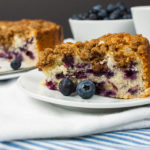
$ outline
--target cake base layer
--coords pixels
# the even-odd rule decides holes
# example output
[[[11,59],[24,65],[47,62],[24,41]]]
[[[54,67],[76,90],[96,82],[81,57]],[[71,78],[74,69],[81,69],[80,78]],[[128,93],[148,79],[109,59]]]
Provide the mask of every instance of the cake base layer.
[[[22,68],[24,68],[36,66],[37,58],[38,58],[37,54],[38,55],[36,47],[35,41],[36,40],[32,37],[25,41],[19,38],[15,38],[14,42],[14,46],[12,47],[0,46],[0,70],[1,72],[5,70],[6,71],[11,70],[10,62],[16,59],[20,60],[22,62],[21,67]]]
[[[66,62],[64,65],[60,65],[51,70],[52,69],[46,69],[43,71],[45,74],[47,78],[46,79],[46,84],[49,89],[53,90],[57,90],[58,88],[59,82],[64,78],[69,78],[76,84],[77,84],[84,80],[89,80],[95,83],[96,87],[96,94],[104,96],[113,97],[125,98],[136,97],[142,93],[143,93],[143,89],[144,85],[142,77],[142,72],[138,71],[143,69],[141,65],[136,64],[132,64],[129,68],[125,68],[124,70],[117,68],[116,63],[112,57],[111,56],[107,56],[107,57],[102,63],[108,67],[103,70],[102,69],[98,72],[94,71],[91,65],[92,64],[85,63],[78,59],[80,58],[74,58],[71,56],[67,57],[69,58],[64,58],[70,60],[68,64]],[[68,65],[72,65],[72,67],[67,67]]]

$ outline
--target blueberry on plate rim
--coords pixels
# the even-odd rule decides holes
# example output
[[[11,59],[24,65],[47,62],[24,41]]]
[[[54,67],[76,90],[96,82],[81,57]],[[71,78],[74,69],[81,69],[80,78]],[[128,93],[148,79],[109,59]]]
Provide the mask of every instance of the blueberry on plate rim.
[[[72,82],[73,81],[68,78],[64,78],[64,79],[60,81],[59,86],[59,90],[64,96],[68,96],[72,94],[74,92],[75,92],[76,87],[74,83]]]
[[[21,66],[21,60],[17,59],[16,59],[12,61],[10,65],[13,70],[18,70]]]
[[[92,97],[95,93],[96,90],[95,85],[92,81],[88,80],[83,80],[85,81],[80,82],[77,86],[76,90],[79,96],[84,99],[88,99]]]

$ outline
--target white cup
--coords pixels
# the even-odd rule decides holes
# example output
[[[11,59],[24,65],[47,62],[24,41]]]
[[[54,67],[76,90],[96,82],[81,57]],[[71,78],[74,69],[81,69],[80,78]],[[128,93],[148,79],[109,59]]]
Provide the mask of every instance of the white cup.
[[[150,40],[150,6],[136,6],[131,8],[133,18],[136,31],[137,34],[142,34],[142,35]]]

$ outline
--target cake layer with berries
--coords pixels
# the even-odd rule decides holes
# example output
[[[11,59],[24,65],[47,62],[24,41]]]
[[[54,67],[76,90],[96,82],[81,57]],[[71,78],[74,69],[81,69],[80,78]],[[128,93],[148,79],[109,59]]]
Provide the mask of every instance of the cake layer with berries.
[[[54,90],[59,90],[59,84],[64,78],[68,78],[74,82],[72,83],[77,84],[84,80],[89,80],[94,83],[96,88],[95,93],[98,95],[117,98],[138,98],[147,97],[150,93],[150,49],[148,40],[140,35],[131,35],[127,33],[119,33],[117,34],[108,34],[96,39],[90,41],[86,41],[83,43],[79,42],[73,43],[64,43],[57,45],[54,49],[48,48],[40,52],[40,58],[37,65],[39,69],[43,71],[46,76],[46,85],[49,89]]]
[[[27,20],[23,19],[25,20],[15,21],[1,21],[0,24],[0,71],[5,71],[11,69],[16,69],[17,67],[12,68],[6,67],[7,62],[10,62],[9,66],[14,66],[10,64],[13,60],[14,61],[16,62],[13,64],[17,64],[17,62],[21,63],[21,67],[25,68],[28,67],[36,66],[37,61],[38,57],[38,53],[44,49],[49,47],[54,48],[55,45],[59,43],[63,40],[62,28],[54,23],[48,21],[42,20]]]

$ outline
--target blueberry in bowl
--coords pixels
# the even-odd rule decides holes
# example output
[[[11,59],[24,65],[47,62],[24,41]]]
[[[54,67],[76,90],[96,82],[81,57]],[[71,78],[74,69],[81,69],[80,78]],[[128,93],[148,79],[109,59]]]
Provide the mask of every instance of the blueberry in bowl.
[[[135,34],[135,30],[132,18],[132,16],[130,8],[127,8],[123,3],[119,2],[118,2],[114,4],[112,3],[108,4],[105,8],[101,5],[99,4],[95,6],[94,6],[89,10],[86,12],[78,14],[75,14],[71,17],[69,19],[70,26],[73,34],[74,39],[77,41],[81,41],[90,40],[98,37],[108,33],[117,33],[124,32],[132,34]]]
[[[90,16],[96,16],[92,18],[92,20],[104,20],[104,18],[108,17],[108,20],[120,19],[124,19],[124,16],[128,15],[131,17],[127,19],[131,19],[132,17],[130,8],[128,8],[123,4],[125,3],[119,2],[115,3],[117,4],[113,4],[111,3],[106,6],[106,8],[102,7],[103,6],[99,4],[94,6],[87,12],[78,14],[74,14],[71,18],[74,20],[91,20],[91,18]],[[114,17],[110,17],[112,16],[112,13]]]

